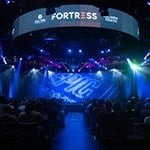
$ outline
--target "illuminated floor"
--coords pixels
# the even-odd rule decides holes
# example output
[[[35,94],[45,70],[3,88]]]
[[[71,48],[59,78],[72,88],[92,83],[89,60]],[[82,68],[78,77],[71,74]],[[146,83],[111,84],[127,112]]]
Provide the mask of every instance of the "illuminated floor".
[[[65,128],[61,131],[60,131],[58,135],[54,138],[53,143],[52,149],[55,150],[98,150],[98,146],[94,138],[91,134],[87,128],[84,123],[83,113],[77,112],[79,113],[73,112],[72,113],[68,113],[65,120],[65,124],[66,124]]]

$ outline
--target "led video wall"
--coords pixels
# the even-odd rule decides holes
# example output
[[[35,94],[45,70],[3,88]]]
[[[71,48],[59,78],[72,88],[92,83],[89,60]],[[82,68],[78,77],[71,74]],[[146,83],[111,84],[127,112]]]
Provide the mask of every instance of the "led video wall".
[[[29,74],[28,76],[24,76],[20,81],[20,86],[19,91],[20,97],[35,97],[52,98],[52,97],[64,99],[65,102],[67,102],[71,103],[84,101],[84,100],[96,98],[108,100],[117,100],[120,95],[119,91],[120,89],[120,79],[113,74],[109,73],[102,73],[104,74],[98,73],[80,73],[82,74],[74,73],[54,73],[50,72],[47,74],[41,74],[39,73],[35,75],[36,74]],[[123,88],[122,86],[123,90],[124,92],[124,86]]]
[[[45,8],[43,8],[31,11],[20,16],[16,19],[13,26],[12,35],[14,39],[17,37],[22,35],[28,33],[39,30],[48,29],[70,27],[84,27],[102,29],[108,29],[118,31],[129,34],[137,39],[139,38],[139,30],[138,23],[135,18],[124,12],[115,9],[109,8],[108,10],[109,16],[101,16],[100,11],[99,13],[99,8],[96,7],[91,5],[63,5],[55,9],[55,12],[53,13],[49,11]]]

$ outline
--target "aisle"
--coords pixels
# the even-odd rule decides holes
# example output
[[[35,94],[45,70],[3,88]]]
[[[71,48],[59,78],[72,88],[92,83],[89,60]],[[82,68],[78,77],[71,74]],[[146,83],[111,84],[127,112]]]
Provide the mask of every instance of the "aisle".
[[[65,124],[66,124],[65,128],[60,131],[58,135],[54,138],[53,143],[53,150],[98,150],[98,146],[93,136],[92,136],[87,128],[84,123],[83,113],[81,112],[75,113],[77,112],[68,113],[65,120]]]

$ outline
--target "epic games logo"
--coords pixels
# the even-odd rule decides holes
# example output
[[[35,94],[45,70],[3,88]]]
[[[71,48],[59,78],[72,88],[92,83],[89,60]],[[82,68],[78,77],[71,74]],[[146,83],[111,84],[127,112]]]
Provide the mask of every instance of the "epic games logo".
[[[54,20],[66,20],[73,19],[78,20],[76,19],[81,20],[97,20],[98,16],[97,18],[97,13],[93,12],[56,12],[58,13],[54,13],[51,17],[52,22]]]

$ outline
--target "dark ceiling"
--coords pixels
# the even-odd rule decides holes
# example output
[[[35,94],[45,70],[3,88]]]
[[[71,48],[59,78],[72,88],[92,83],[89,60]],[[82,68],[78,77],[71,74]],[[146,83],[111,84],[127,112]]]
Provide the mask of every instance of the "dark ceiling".
[[[0,44],[2,44],[5,49],[5,54],[8,55],[15,55],[20,54],[15,50],[11,50],[15,48],[14,47],[13,42],[11,38],[11,32],[13,23],[15,19],[16,18],[22,14],[35,9],[44,7],[49,8],[54,7],[58,7],[64,4],[89,4],[94,5],[102,9],[113,8],[115,8],[126,12],[135,17],[139,23],[140,31],[140,38],[135,47],[136,51],[140,51],[140,55],[144,56],[145,52],[150,49],[150,6],[148,5],[147,4],[147,0],[92,0],[12,0],[10,4],[6,4],[5,0],[0,0]],[[87,49],[94,45],[92,45],[88,44],[93,42],[98,43],[103,41],[100,40],[104,40],[103,44],[102,44],[104,49],[106,45],[112,47],[118,46],[120,41],[117,40],[120,38],[120,35],[111,33],[107,34],[106,41],[105,40],[105,33],[102,34],[104,38],[100,39],[97,41],[95,41],[96,32],[89,31],[85,34],[81,32],[80,36],[78,37],[75,33],[77,32],[68,33],[72,36],[67,38],[63,35],[66,35],[66,31],[64,32],[59,32],[60,42],[58,43],[53,42],[51,43],[45,41],[40,45],[45,48],[61,49],[64,45],[65,43],[68,47],[71,44],[75,46],[81,46],[86,48],[84,49]],[[35,41],[36,37],[37,39],[37,33],[34,39],[34,33],[32,36],[32,40],[30,44],[28,43],[29,46],[32,42],[32,48],[35,48],[39,42]],[[132,45],[130,45],[130,41],[125,41],[125,39],[120,39],[125,43],[123,44],[127,46],[125,48],[126,50],[129,45],[132,47]],[[39,33],[39,36],[44,36],[49,32],[45,32],[44,34]],[[80,38],[82,45],[79,45],[78,40],[76,39]],[[115,41],[116,44],[111,43],[111,39],[115,39],[113,42]],[[65,54],[61,53],[57,54],[62,56]],[[97,49],[97,45],[95,44],[94,46],[96,50]],[[69,41],[68,43],[68,39],[72,39],[71,42]],[[55,31],[53,31],[53,35],[55,36]],[[89,40],[84,41],[86,40],[88,35]],[[90,56],[94,57],[91,52]],[[21,52],[23,56],[23,51],[21,51]],[[121,49],[123,49],[124,48],[122,46]],[[22,44],[21,41],[20,44]],[[72,57],[71,60],[72,62]]]

